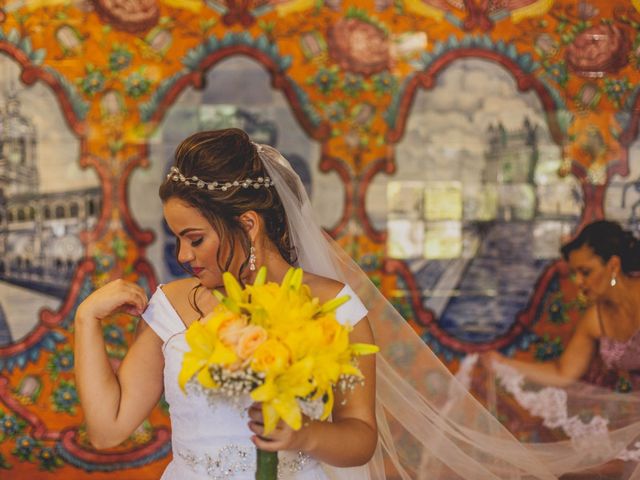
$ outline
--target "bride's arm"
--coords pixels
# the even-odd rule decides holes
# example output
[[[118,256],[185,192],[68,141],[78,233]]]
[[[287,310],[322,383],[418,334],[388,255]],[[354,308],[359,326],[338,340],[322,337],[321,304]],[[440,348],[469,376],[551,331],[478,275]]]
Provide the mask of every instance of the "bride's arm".
[[[139,331],[136,339],[131,346],[117,372],[113,371],[105,349],[101,320],[118,310],[138,315],[144,310],[147,303],[146,295],[138,285],[117,279],[97,290],[84,300],[77,310],[75,321],[75,372],[80,400],[86,421],[89,440],[97,448],[107,448],[118,445],[132,433],[148,415],[160,398],[163,387],[163,371],[162,340],[140,319]]]
[[[281,422],[276,430],[270,435],[268,440],[264,440],[255,435],[252,440],[258,448],[268,451],[287,450],[301,451],[318,460],[337,467],[346,467],[362,465],[372,457],[377,443],[377,426],[375,416],[375,355],[367,355],[359,358],[359,367],[365,378],[364,385],[356,386],[354,390],[344,395],[337,391],[332,416],[333,422],[312,421],[298,431],[293,431]],[[358,322],[351,333],[350,340],[355,343],[374,343],[372,331],[366,317]],[[262,433],[260,408],[252,408],[250,412],[252,420],[250,427],[256,434]]]

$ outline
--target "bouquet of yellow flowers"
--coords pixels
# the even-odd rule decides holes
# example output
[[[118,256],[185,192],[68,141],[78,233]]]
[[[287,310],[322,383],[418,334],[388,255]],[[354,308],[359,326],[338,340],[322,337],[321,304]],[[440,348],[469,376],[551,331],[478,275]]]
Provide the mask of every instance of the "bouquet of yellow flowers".
[[[191,349],[185,353],[178,381],[184,391],[187,382],[194,381],[209,392],[230,397],[237,397],[248,394],[254,402],[261,402],[266,436],[273,430],[280,419],[296,430],[301,428],[303,414],[315,420],[326,420],[332,411],[335,388],[346,392],[364,379],[356,364],[357,356],[375,353],[379,349],[375,345],[349,343],[350,326],[339,324],[334,311],[350,298],[345,295],[322,304],[312,296],[309,286],[302,283],[302,269],[289,269],[281,284],[266,281],[266,269],[261,267],[253,284],[242,288],[233,275],[227,272],[222,275],[227,296],[214,292],[220,303],[203,321],[192,322],[186,333],[186,341]],[[277,453],[258,451],[257,479],[275,479],[277,472]]]

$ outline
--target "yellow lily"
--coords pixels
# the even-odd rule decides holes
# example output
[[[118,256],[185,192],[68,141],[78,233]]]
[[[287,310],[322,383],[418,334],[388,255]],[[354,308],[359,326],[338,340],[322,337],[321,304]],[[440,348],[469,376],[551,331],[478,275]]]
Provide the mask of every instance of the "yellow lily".
[[[379,352],[379,346],[375,345],[363,343],[352,343],[350,346],[351,351],[356,355],[360,356],[363,355],[367,355]]]
[[[231,365],[238,362],[239,358],[233,350],[225,345],[221,342],[217,342],[214,350],[209,357],[207,361],[207,365],[219,365],[224,366]]]
[[[302,285],[303,271],[301,268],[296,268],[293,272],[291,279],[291,283],[290,288],[295,291],[299,291]]]
[[[269,434],[275,427],[280,417],[292,428],[296,430],[301,427],[301,413],[295,397],[306,398],[314,389],[314,385],[309,381],[313,363],[312,359],[305,359],[293,365],[284,373],[275,377],[268,376],[263,385],[255,389],[251,394],[252,400],[263,403],[263,413],[265,429],[265,434]]]
[[[335,298],[324,303],[319,311],[323,314],[327,314],[335,311],[340,306],[350,300],[350,295],[343,295],[343,296]]]
[[[205,327],[201,322],[193,322],[185,334],[186,340],[191,350],[184,354],[182,366],[178,379],[180,387],[184,390],[186,384],[196,373],[201,371],[207,364],[207,360],[213,351],[216,342],[215,338]],[[205,375],[203,378],[207,380]]]
[[[232,300],[238,304],[242,303],[243,299],[243,292],[242,288],[239,283],[235,278],[230,272],[223,272],[223,281],[228,298]]]
[[[253,286],[258,287],[264,285],[266,281],[266,277],[267,273],[266,267],[262,266],[258,271]]]
[[[178,378],[179,387],[184,391],[187,382],[197,373],[201,371],[205,368],[207,363],[205,359],[195,356],[190,352],[186,352],[183,358],[183,363]],[[209,380],[205,377],[203,377],[205,381]],[[215,388],[214,384],[211,388]]]

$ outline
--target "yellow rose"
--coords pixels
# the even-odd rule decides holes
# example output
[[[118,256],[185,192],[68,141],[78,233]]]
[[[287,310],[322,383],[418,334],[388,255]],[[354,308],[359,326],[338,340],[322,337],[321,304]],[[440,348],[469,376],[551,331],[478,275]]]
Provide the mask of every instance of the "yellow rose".
[[[248,359],[256,350],[256,349],[266,341],[268,337],[267,332],[264,328],[254,325],[249,325],[242,330],[241,335],[237,343],[236,352],[240,359]]]
[[[218,329],[218,339],[224,344],[229,347],[235,347],[238,343],[245,330],[247,327],[248,321],[245,316],[230,315],[229,317],[222,321]]]
[[[325,345],[331,344],[339,333],[343,326],[339,323],[337,321],[333,315],[325,315],[318,320],[318,324],[322,330],[322,334]]]
[[[290,353],[287,347],[276,339],[268,339],[258,347],[254,353],[251,365],[254,370],[265,372],[268,371],[272,373],[279,372],[287,368],[290,362]]]

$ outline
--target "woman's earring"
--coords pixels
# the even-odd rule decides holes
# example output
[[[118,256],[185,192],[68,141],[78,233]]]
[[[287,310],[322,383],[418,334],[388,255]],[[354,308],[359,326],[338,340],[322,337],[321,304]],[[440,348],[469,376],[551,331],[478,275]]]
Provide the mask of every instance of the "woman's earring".
[[[611,287],[615,287],[617,284],[617,280],[616,275],[617,274],[613,273],[610,281],[610,285]]]
[[[249,270],[251,271],[255,271],[256,269],[256,262],[255,249],[252,245],[250,248],[249,263]]]

